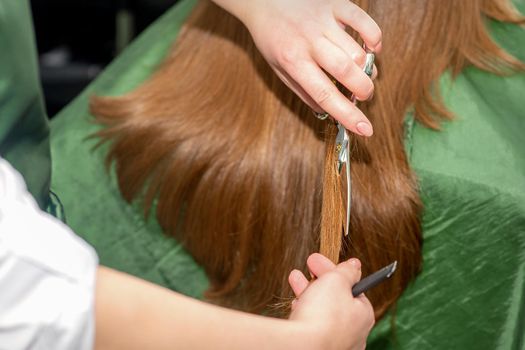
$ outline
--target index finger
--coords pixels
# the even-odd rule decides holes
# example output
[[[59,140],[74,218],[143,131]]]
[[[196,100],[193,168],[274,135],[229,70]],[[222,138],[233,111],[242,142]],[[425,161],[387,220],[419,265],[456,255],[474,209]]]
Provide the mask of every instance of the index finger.
[[[382,34],[381,30],[377,24],[368,14],[368,13],[352,2],[347,0],[341,0],[336,5],[334,12],[336,19],[352,28],[358,32],[368,48],[377,53],[381,51],[382,38]]]
[[[304,90],[314,101],[318,105],[326,112],[341,123],[346,128],[350,131],[363,136],[371,136],[373,133],[373,127],[363,113],[348,98],[344,96],[315,62],[311,60],[303,60],[296,64],[288,67],[288,73]]]

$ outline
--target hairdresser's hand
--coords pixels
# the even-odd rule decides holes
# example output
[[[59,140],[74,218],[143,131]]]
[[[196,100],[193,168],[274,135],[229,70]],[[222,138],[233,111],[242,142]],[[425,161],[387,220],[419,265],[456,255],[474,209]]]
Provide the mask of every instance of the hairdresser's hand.
[[[370,49],[376,52],[380,52],[382,35],[378,26],[368,14],[352,2],[347,0],[213,0],[239,18],[249,29],[258,48],[280,78],[315,111],[328,113],[343,124],[348,130],[369,137],[373,132],[372,126],[364,114],[349,101],[336,87],[325,72],[327,72],[355,94],[358,100],[366,100],[372,95],[374,87],[372,81],[362,70],[365,59],[365,50],[343,29],[347,26],[356,30]]]
[[[368,299],[363,294],[354,299],[351,292],[352,286],[358,282],[361,276],[360,262],[356,259],[352,259],[336,266],[327,258],[319,254],[314,254],[309,257],[307,264],[310,271],[317,279],[310,283],[300,271],[295,270],[290,273],[289,282],[297,297],[293,305],[293,309],[290,319],[306,323],[304,324],[311,328],[312,337],[320,336],[323,341],[323,349],[364,349],[366,345],[366,339],[374,323],[374,316],[373,309]]]

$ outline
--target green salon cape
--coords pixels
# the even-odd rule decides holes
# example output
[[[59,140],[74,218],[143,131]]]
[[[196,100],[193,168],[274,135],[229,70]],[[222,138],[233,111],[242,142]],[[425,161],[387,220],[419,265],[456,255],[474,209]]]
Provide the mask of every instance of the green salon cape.
[[[443,132],[431,131],[414,122],[408,124],[407,149],[412,167],[418,173],[424,205],[424,264],[422,273],[399,300],[393,330],[389,316],[378,324],[369,341],[369,349],[525,349],[525,73],[503,78],[470,68],[453,81],[446,75],[442,78],[441,87],[447,107],[457,115],[455,121],[443,123]],[[202,270],[175,240],[164,236],[154,220],[144,220],[139,207],[125,203],[119,194],[113,172],[109,177],[104,167],[105,147],[94,149],[97,140],[87,137],[98,129],[88,111],[88,99],[91,94],[117,95],[131,90],[150,75],[175,39],[195,0],[183,0],[147,30],[80,96],[54,119],[51,125],[51,148],[53,160],[52,189],[58,193],[64,204],[68,224],[96,248],[102,263],[195,297],[200,297],[208,284]],[[525,61],[525,29],[514,26],[492,23],[492,30],[499,42],[521,59]],[[34,153],[35,159],[12,156],[11,160],[26,170],[25,174],[35,194],[45,193],[45,170],[36,182],[30,179],[31,169],[46,169],[38,161],[45,152],[44,147]],[[45,145],[45,124],[39,115],[28,125],[35,128],[37,137],[27,146]],[[2,88],[1,113],[9,113],[6,103],[14,92]],[[2,79],[10,76],[0,53]],[[26,135],[25,123],[15,125],[20,135]],[[11,115],[22,114],[30,109],[17,107]],[[15,146],[5,148],[5,141],[0,151],[14,152]],[[0,127],[5,132],[6,119],[3,114]],[[22,84],[17,93],[23,96],[26,91]]]

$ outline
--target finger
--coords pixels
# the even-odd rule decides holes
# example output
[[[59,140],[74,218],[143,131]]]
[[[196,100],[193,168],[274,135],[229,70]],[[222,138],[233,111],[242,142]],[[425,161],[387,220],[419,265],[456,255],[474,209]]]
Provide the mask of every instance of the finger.
[[[363,71],[366,60],[366,53],[362,46],[359,45],[345,30],[341,30],[338,25],[335,25],[332,30],[331,30],[325,34],[326,38],[335,45],[343,50],[349,56],[354,60],[354,61]],[[373,68],[373,72],[371,78],[373,80],[377,78],[378,72],[376,65],[374,64]]]
[[[342,50],[327,39],[323,38],[316,41],[312,54],[314,59],[318,64],[356,96],[357,99],[362,101],[366,100],[372,95],[374,88],[373,82],[353,60]]]
[[[315,254],[310,255],[307,261],[307,265],[312,274],[317,277],[321,277],[324,274],[335,269],[336,265],[330,260],[324,256],[318,253],[313,253]]]
[[[301,295],[308,286],[309,282],[302,272],[298,270],[294,270],[289,274],[288,281],[294,293],[297,298]]]
[[[381,48],[382,34],[380,29],[376,22],[362,9],[351,1],[341,0],[335,5],[334,12],[336,19],[349,26],[358,32],[368,48],[369,48],[375,52],[380,52]]]
[[[335,271],[343,275],[348,282],[350,286],[354,286],[361,278],[361,264],[359,260],[354,258],[348,260],[337,265]]]
[[[282,69],[275,66],[274,70],[277,75],[294,93],[314,111],[320,113],[324,112],[320,106],[305,92],[305,90]]]
[[[366,61],[366,53],[363,47],[355,41],[353,37],[343,28],[336,24],[331,27],[331,29],[325,32],[325,37],[331,42],[342,50],[350,57],[354,60],[358,66],[363,67]]]
[[[323,111],[328,113],[342,124],[350,131],[363,136],[371,136],[373,133],[373,127],[365,116],[350,100],[341,93],[328,77],[315,62],[303,60],[295,65],[287,66],[290,77],[295,80]]]
[[[335,45],[343,50],[350,57],[354,60],[354,61],[363,71],[366,60],[366,52],[347,32],[343,30],[339,30],[338,26],[334,26],[334,29],[330,31],[326,34],[326,38]],[[376,65],[374,63],[371,79],[374,80],[377,78],[378,72]]]

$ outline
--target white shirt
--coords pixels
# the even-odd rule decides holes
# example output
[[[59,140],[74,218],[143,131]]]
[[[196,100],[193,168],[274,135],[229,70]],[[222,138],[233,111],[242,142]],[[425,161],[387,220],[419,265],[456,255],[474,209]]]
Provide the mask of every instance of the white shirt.
[[[4,160],[0,157],[0,350],[38,349],[47,350],[84,350],[92,349],[94,336],[94,298],[95,276],[98,262],[95,250],[78,237],[66,226],[51,216],[39,210],[37,204],[27,191],[22,177]]]

